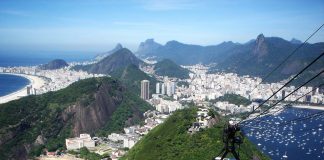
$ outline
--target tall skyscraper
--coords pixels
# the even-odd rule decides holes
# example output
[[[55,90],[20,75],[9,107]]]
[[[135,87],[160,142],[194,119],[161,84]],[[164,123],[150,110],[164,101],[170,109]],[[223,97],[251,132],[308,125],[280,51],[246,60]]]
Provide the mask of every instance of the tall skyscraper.
[[[171,93],[174,94],[175,94],[175,91],[176,87],[175,82],[171,82]]]
[[[141,98],[145,100],[148,100],[149,98],[149,81],[147,80],[142,80],[141,83]]]
[[[156,83],[156,94],[160,94],[160,83]]]
[[[166,88],[164,83],[162,83],[161,88],[161,94],[164,95],[165,95],[165,88]]]
[[[172,96],[172,93],[171,82],[167,82],[166,84],[167,88],[167,92],[166,93],[168,96]]]

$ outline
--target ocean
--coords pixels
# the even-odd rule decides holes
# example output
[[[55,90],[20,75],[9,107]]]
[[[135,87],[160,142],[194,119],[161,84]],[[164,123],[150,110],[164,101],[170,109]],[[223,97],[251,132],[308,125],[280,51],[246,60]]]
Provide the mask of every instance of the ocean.
[[[54,59],[63,59],[68,62],[80,62],[90,60],[94,58],[96,54],[95,53],[81,52],[76,51],[74,52],[61,52],[63,51],[55,52],[48,52],[42,51],[32,52],[28,51],[24,52],[2,51],[0,49],[0,67],[26,66],[33,66],[47,63]],[[24,87],[29,84],[29,80],[25,78],[19,76],[9,75],[0,74],[0,97],[14,92]]]
[[[310,109],[288,108],[276,116],[273,115],[264,117],[257,119],[265,122],[263,122],[252,121],[249,125],[251,126],[242,127],[248,139],[252,141],[262,152],[268,155],[271,159],[275,160],[279,160],[283,159],[283,155],[287,155],[289,159],[320,160],[324,159],[324,131],[323,133],[324,116],[323,114],[319,116],[309,119],[304,119],[299,121],[295,121],[291,123],[284,125],[278,125],[281,123],[290,120],[303,117],[321,111]]]
[[[25,87],[26,85],[30,84],[30,82],[29,80],[25,78],[20,76],[4,74],[0,74],[0,97],[12,93],[21,89]]]
[[[83,52],[73,51],[64,52],[60,51],[58,52],[50,51],[52,52],[46,51],[42,51],[32,52],[28,51],[24,52],[10,51],[1,51],[0,49],[0,67],[4,67],[23,66],[33,66],[47,63],[52,60],[57,59],[62,59],[68,62],[80,62],[90,60],[94,58],[96,54],[96,53]]]

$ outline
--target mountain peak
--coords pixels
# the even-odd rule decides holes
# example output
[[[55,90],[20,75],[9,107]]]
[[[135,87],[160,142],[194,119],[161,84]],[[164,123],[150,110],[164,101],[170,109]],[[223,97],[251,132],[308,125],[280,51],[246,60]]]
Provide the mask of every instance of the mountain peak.
[[[301,44],[303,42],[297,39],[293,38],[292,38],[290,42],[293,44]]]
[[[257,36],[257,40],[255,41],[264,41],[265,39],[265,37],[262,33]]]
[[[116,43],[118,44],[111,50],[107,52],[99,54],[94,58],[98,61],[99,61],[111,54],[112,54],[119,50],[123,48],[123,47],[120,43]]]
[[[117,43],[117,44],[114,49],[114,50],[118,50],[123,48],[123,46],[119,43]]]
[[[144,43],[156,43],[153,38],[150,38],[146,40],[145,41]]]
[[[67,66],[68,66],[67,62],[62,59],[55,59],[51,61],[46,64],[42,65],[39,66],[40,69],[49,70],[51,70],[63,68]]]
[[[148,39],[143,42],[141,42],[136,53],[136,54],[141,55],[145,55],[149,54],[163,45],[160,44],[155,42],[153,38],[149,39]]]
[[[133,55],[133,54],[129,49],[125,48],[122,48],[118,50],[114,53],[112,55],[118,54],[122,54],[129,55],[127,54],[132,55]],[[134,56],[135,56],[136,55],[134,55]]]
[[[172,41],[168,41],[165,46],[170,46],[182,44],[182,43],[179,42],[175,40],[170,40]]]
[[[255,43],[255,47],[253,51],[253,55],[255,55],[259,58],[267,54],[268,52],[268,48],[265,42],[266,40],[263,34],[262,33],[258,35],[256,40]]]

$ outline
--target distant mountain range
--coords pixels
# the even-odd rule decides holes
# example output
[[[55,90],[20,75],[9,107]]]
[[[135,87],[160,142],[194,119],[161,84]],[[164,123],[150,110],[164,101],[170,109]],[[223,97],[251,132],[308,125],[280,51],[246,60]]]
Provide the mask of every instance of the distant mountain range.
[[[115,132],[122,132],[124,127],[140,123],[143,119],[143,113],[153,107],[128,90],[121,82],[116,79],[105,77],[93,78],[77,81],[66,88],[55,92],[50,92],[40,95],[26,97],[0,105],[0,159],[33,159],[34,156],[39,156],[45,147],[50,151],[54,151],[65,148],[65,139],[70,137],[79,136],[80,133],[87,133],[105,136],[110,133]]]
[[[218,60],[229,56],[228,51],[234,47],[238,46],[239,44],[231,42],[224,42],[218,45],[208,46],[204,46],[184,44],[177,41],[170,41],[163,45],[156,43],[152,38],[141,43],[138,50],[135,54],[142,58],[151,57],[155,57],[159,60],[166,59],[170,59],[178,64],[184,65],[195,64],[199,63],[208,64],[214,62],[218,62]]]
[[[54,60],[53,60],[49,62],[46,64],[40,65],[39,68],[45,70],[51,70],[63,68],[67,66],[69,66],[67,62],[61,59],[56,59]]]
[[[243,75],[250,75],[263,77],[279,64],[284,59],[296,48],[303,42],[295,39],[288,41],[278,37],[266,37],[261,33],[256,39],[251,40],[244,44],[234,43],[230,41],[221,43],[222,44],[207,46],[202,46],[189,44],[185,44],[175,41],[170,41],[163,45],[156,43],[152,38],[141,43],[136,54],[140,57],[144,58],[149,57],[154,57],[158,60],[167,58],[172,60],[178,64],[187,65],[200,63],[205,64],[214,64],[215,67],[211,68],[211,73],[221,71],[237,73]],[[281,80],[287,78],[292,75],[297,73],[301,68],[305,66],[313,59],[324,51],[324,42],[312,44],[308,43],[303,47],[283,65],[283,67],[279,68],[277,73],[274,73],[267,81],[272,82]],[[304,81],[306,77],[314,74],[319,70],[324,68],[324,59],[321,60],[304,74],[307,76],[299,78],[299,82]]]

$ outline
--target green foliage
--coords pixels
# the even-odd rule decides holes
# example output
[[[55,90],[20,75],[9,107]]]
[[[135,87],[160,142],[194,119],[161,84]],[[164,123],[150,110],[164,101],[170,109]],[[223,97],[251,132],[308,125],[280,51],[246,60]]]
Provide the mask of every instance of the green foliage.
[[[155,93],[155,85],[157,82],[157,80],[155,78],[148,75],[142,71],[135,65],[128,65],[127,67],[119,69],[111,73],[111,76],[119,79],[126,85],[128,90],[138,95],[140,95],[140,89],[141,81],[146,79],[150,81],[150,87],[149,85],[150,93]]]
[[[223,146],[222,138],[222,127],[224,123],[218,123],[215,127],[206,129],[191,135],[187,133],[188,129],[195,120],[196,112],[197,110],[194,108],[190,108],[179,111],[174,112],[174,114],[167,119],[164,123],[158,126],[151,131],[138,142],[128,153],[123,159],[128,160],[138,160],[142,159],[153,160],[165,159],[172,160],[199,160],[212,159],[216,157],[221,150]],[[257,148],[245,139],[244,144],[241,148],[241,153],[240,155],[243,160],[247,159],[251,159],[251,156],[256,156],[261,158],[259,159],[268,159],[257,150]]]
[[[154,69],[156,74],[161,76],[165,76],[174,77],[181,79],[185,79],[189,78],[189,70],[183,68],[172,61],[168,59],[163,59],[165,60],[159,61],[159,62],[155,64]]]
[[[153,109],[151,105],[139,98],[135,95],[131,93],[126,93],[125,98],[113,114],[110,119],[105,126],[105,127],[98,132],[99,135],[106,136],[111,133],[114,132],[122,132],[124,127],[133,125],[137,124],[141,124],[143,120],[143,116],[142,116],[144,112],[150,109]]]
[[[41,135],[48,140],[45,146],[49,151],[53,151],[64,148],[65,144],[65,138],[69,137],[71,133],[71,125],[69,121],[65,122],[60,118],[59,118],[66,107],[86,97],[92,100],[94,91],[96,91],[103,81],[112,81],[107,78],[91,78],[74,83],[65,89],[36,96],[30,96],[26,97],[0,105],[0,129],[1,131],[0,136],[5,136],[6,134],[10,134],[10,131],[14,131],[17,133],[15,137],[6,141],[6,143],[1,146],[0,152],[3,152],[7,157],[10,153],[10,150],[16,146],[19,146],[23,144],[32,144],[39,135]],[[39,155],[40,151],[43,146],[35,146],[30,153],[31,156],[35,156]]]
[[[226,94],[223,96],[219,97],[214,100],[211,100],[209,101],[214,103],[220,101],[228,101],[230,103],[237,105],[242,105],[246,106],[251,104],[252,102],[246,98],[236,94]]]
[[[98,160],[102,159],[102,155],[101,157],[99,154],[91,152],[85,147],[84,147],[82,148],[81,148],[79,152],[80,158],[82,158],[88,160]]]
[[[72,84],[67,88],[54,92],[49,92],[45,94],[34,96],[30,96],[26,97],[0,105],[0,137],[3,138],[7,137],[11,134],[14,134],[14,137],[5,139],[5,143],[0,146],[0,157],[6,157],[10,156],[13,148],[16,148],[25,144],[33,144],[38,136],[41,135],[46,139],[45,145],[38,146],[34,145],[31,145],[31,149],[30,156],[37,156],[41,153],[41,149],[45,147],[50,151],[54,151],[58,149],[64,149],[65,145],[65,139],[71,136],[72,126],[71,115],[67,114],[67,117],[62,118],[63,111],[68,107],[78,102],[86,106],[94,101],[94,95],[98,90],[100,86],[109,84],[112,88],[108,96],[115,97],[125,97],[122,102],[117,108],[117,112],[109,122],[109,131],[119,131],[126,125],[126,121],[130,118],[129,124],[138,124],[143,119],[135,115],[140,115],[148,109],[152,109],[150,105],[140,99],[138,96],[134,95],[127,91],[122,92],[123,95],[118,95],[117,91],[121,84],[114,79],[106,77],[101,78],[96,78],[86,79]]]

